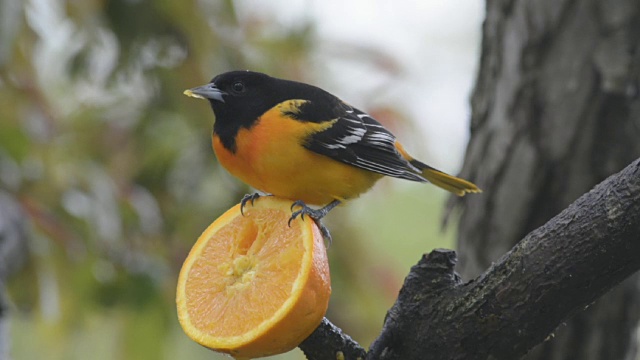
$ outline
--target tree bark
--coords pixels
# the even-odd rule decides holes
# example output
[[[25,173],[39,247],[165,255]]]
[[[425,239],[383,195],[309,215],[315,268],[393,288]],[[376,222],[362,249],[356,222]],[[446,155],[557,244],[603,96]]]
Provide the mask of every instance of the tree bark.
[[[460,270],[464,278],[473,278],[480,274],[525,235],[557,214],[581,194],[640,155],[640,2],[633,0],[598,1],[592,0],[532,1],[488,0],[486,10],[480,68],[472,99],[472,131],[461,176],[472,179],[484,189],[483,195],[451,201],[464,205],[459,226]],[[555,336],[530,353],[526,359],[634,359],[637,353],[635,334],[640,316],[640,281],[636,275],[555,331]]]
[[[299,347],[304,353],[308,360],[337,359],[341,358],[347,360],[361,360],[365,358],[366,352],[362,347],[349,336],[340,329],[331,323],[328,319],[324,318],[322,322],[319,326]]]
[[[406,279],[397,301],[387,315],[381,334],[366,355],[367,359],[385,360],[454,359],[517,359],[548,336],[559,323],[589,306],[592,302],[621,281],[640,269],[640,162],[639,158],[618,174],[612,176],[576,201],[567,209],[528,235],[477,279],[464,284],[454,270],[456,262],[455,252],[448,250],[435,250],[414,266]],[[345,359],[362,359],[363,351],[350,339],[325,321],[301,346],[310,360],[335,358],[338,353]]]

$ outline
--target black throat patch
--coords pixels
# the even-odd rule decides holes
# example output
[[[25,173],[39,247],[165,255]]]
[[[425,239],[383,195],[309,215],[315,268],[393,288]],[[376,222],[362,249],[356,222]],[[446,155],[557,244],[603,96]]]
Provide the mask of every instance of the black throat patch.
[[[237,150],[236,138],[238,133],[241,128],[249,129],[257,124],[259,117],[263,114],[258,110],[251,111],[250,107],[243,108],[244,111],[231,112],[226,108],[215,109],[221,104],[212,102],[212,106],[216,115],[216,118],[213,127],[213,133],[218,136],[223,146],[230,152],[235,154]]]

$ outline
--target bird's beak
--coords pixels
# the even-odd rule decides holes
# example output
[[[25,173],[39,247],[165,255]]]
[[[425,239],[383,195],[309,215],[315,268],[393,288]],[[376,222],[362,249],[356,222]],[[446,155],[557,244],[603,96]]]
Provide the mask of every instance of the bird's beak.
[[[203,86],[197,87],[183,91],[184,95],[191,97],[203,99],[208,99],[217,101],[225,103],[223,96],[227,94],[226,93],[217,88],[214,83],[210,83]]]

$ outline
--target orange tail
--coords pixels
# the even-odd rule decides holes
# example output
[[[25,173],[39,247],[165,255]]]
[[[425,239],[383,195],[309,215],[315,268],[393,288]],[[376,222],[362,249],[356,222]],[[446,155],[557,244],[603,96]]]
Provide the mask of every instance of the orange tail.
[[[466,180],[447,174],[421,162],[415,159],[410,155],[408,153],[400,143],[396,141],[395,146],[398,151],[404,159],[408,161],[412,165],[421,171],[421,175],[432,184],[459,196],[463,196],[467,193],[479,193],[483,191],[476,186],[476,185]]]
[[[463,196],[467,193],[479,193],[483,191],[476,186],[476,185],[468,181],[445,173],[431,167],[416,160],[414,160],[410,163],[420,169],[422,176],[434,185],[455,194],[459,196]]]

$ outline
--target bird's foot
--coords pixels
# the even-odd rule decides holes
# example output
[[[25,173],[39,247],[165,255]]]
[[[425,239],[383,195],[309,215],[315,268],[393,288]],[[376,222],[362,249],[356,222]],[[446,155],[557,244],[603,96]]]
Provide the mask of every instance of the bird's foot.
[[[332,242],[332,238],[330,233],[327,227],[323,223],[322,225],[321,219],[328,214],[328,212],[341,203],[337,200],[333,201],[327,205],[319,209],[315,209],[311,208],[302,201],[298,200],[293,203],[291,207],[292,214],[288,222],[289,227],[291,222],[299,216],[304,220],[304,216],[306,215],[313,220],[314,220],[320,231],[324,239],[328,242],[329,246],[330,246]],[[300,207],[300,210],[293,211],[294,207]]]
[[[244,208],[247,203],[250,202],[253,207],[255,200],[263,196],[272,196],[270,195],[260,195],[262,194],[255,192],[257,193],[249,194],[245,194],[240,203],[241,206],[240,211],[241,209],[241,213],[244,217]]]

